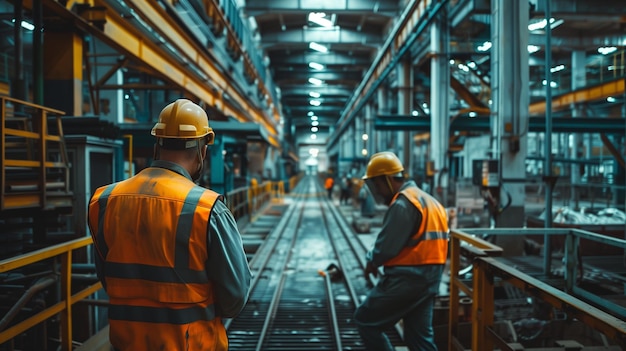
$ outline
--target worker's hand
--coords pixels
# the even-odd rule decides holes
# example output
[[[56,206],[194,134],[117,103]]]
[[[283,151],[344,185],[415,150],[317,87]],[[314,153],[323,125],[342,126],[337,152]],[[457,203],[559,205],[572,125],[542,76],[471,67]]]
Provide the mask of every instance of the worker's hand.
[[[375,277],[377,277],[378,273],[378,269],[377,268],[373,263],[368,261],[365,268],[364,269],[364,274],[367,280],[368,278],[369,280],[369,275],[371,274]]]

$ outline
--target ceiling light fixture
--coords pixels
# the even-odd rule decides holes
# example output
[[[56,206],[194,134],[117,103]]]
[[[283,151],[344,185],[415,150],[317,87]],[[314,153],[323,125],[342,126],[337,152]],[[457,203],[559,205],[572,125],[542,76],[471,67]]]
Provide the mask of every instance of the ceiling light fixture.
[[[317,121],[312,121],[311,123],[312,127],[313,125],[314,127],[319,125],[319,122]]]
[[[601,47],[597,49],[599,53],[603,55],[607,55],[612,53],[618,50],[617,49],[617,48],[613,46],[611,47]]]
[[[315,133],[316,132],[320,129],[319,128],[315,126],[311,127],[311,132]]]
[[[547,25],[547,21],[545,18],[533,23],[532,23],[528,25],[528,30],[532,32],[533,31],[544,30]],[[550,18],[550,28],[553,29],[564,23],[564,20],[562,19],[555,20],[555,18]]]
[[[528,45],[527,48],[529,54],[535,53],[536,52],[540,50],[540,47],[535,45]]]
[[[565,69],[565,66],[562,64],[555,66],[550,69],[551,73],[553,73],[561,71]]]
[[[27,30],[32,31],[33,31],[35,27],[32,23],[22,20],[21,23],[21,27],[22,27]],[[15,19],[12,19],[12,23],[15,23]]]
[[[326,14],[322,12],[310,12],[308,16],[308,20],[325,28],[330,28],[334,25],[332,21],[327,18],[326,19]]]
[[[309,101],[310,105],[315,106],[319,106],[321,105],[321,101],[319,100],[311,100]]]
[[[326,67],[322,64],[315,62],[311,62],[308,64],[310,68],[317,70],[324,70],[325,68]]]
[[[477,50],[483,52],[487,51],[492,47],[492,43],[489,41],[485,41],[483,44],[477,47]]]
[[[318,98],[322,95],[321,94],[317,92],[311,91],[310,93],[309,91],[309,96],[313,97],[314,98]]]
[[[316,51],[323,53],[327,53],[328,52],[328,48],[325,46],[315,42],[310,42],[309,44],[309,48]]]
[[[311,77],[311,78],[308,79],[308,82],[314,85],[322,85],[323,83],[323,81],[319,79]]]
[[[312,122],[313,121],[317,121],[318,119],[318,117],[314,115],[312,116],[311,117]]]

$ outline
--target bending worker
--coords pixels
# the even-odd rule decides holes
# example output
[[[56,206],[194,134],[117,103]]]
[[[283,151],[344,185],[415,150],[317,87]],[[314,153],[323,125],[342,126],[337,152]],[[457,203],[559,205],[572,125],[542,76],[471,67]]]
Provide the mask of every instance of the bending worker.
[[[153,164],[129,179],[98,188],[90,201],[88,219],[95,248],[95,259],[98,276],[109,296],[110,304],[108,315],[110,326],[109,339],[115,350],[228,350],[228,341],[222,318],[235,317],[242,309],[247,299],[251,275],[236,222],[224,202],[223,196],[193,183],[201,176],[208,145],[212,145],[215,135],[209,126],[207,114],[201,107],[186,99],[180,99],[164,107],[151,133],[156,139]]]
[[[378,202],[389,206],[383,220],[383,224],[372,249],[367,253],[366,278],[370,274],[378,276],[378,267],[384,267],[384,273],[374,288],[370,290],[365,300],[356,310],[354,318],[367,350],[381,351],[394,349],[384,331],[403,318],[404,338],[409,350],[429,351],[436,350],[432,325],[434,302],[440,283],[447,257],[448,243],[448,228],[446,212],[442,205],[430,195],[418,188],[414,181],[405,179],[403,172],[404,168],[396,155],[390,152],[382,152],[373,155],[370,159],[363,179]]]

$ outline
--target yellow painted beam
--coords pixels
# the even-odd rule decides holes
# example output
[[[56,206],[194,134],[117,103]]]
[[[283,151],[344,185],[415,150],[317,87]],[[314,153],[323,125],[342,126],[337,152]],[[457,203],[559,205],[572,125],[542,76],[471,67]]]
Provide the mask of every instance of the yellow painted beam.
[[[553,98],[552,103],[552,111],[556,111],[568,108],[573,104],[576,104],[601,100],[610,97],[624,94],[625,90],[625,79],[620,79],[593,86],[584,88],[567,93],[561,95]],[[546,104],[545,100],[531,104],[529,108],[530,115],[545,114]]]
[[[205,74],[208,80],[203,79],[187,65],[183,65],[178,62],[178,57],[174,57],[159,44],[149,41],[140,30],[136,29],[128,19],[123,19],[116,10],[108,5],[106,0],[93,0],[94,5],[106,8],[104,27],[100,29],[90,24],[85,20],[53,0],[44,0],[47,6],[62,14],[65,18],[72,17],[76,25],[96,36],[117,50],[132,57],[176,84],[180,89],[221,110],[224,114],[233,116],[241,121],[248,121],[262,124],[273,138],[269,138],[273,146],[280,149],[280,144],[275,141],[277,137],[277,129],[258,107],[248,101],[246,96],[231,88],[230,78],[220,71],[208,55],[184,33],[155,1],[131,0],[127,2],[137,8],[138,13],[143,14],[142,18],[150,23],[165,38],[167,43],[174,46],[195,68]],[[228,93],[234,102],[227,101],[222,98],[222,93]]]
[[[247,98],[231,88],[230,82],[231,78],[218,69],[207,54],[200,50],[190,37],[186,35],[172,18],[155,1],[135,0],[128,0],[142,17],[149,23],[163,36],[170,45],[174,46],[181,55],[186,57],[205,73],[218,87],[222,91],[228,93],[238,105],[243,107],[245,111],[252,118],[252,122],[262,123],[271,134],[276,134],[276,130],[274,126],[267,121],[267,117],[258,111],[255,107],[248,103]],[[239,119],[243,118],[232,107],[220,100],[223,109],[226,114],[232,115]]]

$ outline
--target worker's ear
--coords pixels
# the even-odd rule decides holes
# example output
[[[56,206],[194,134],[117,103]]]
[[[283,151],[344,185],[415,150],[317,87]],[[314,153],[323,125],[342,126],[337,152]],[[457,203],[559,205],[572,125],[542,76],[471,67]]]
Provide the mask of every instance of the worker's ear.
[[[214,143],[215,134],[211,128],[209,128],[209,132],[206,136],[206,144],[209,145],[213,145]]]

